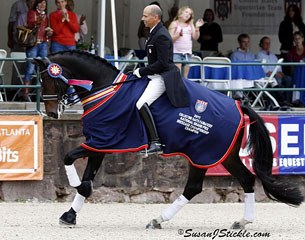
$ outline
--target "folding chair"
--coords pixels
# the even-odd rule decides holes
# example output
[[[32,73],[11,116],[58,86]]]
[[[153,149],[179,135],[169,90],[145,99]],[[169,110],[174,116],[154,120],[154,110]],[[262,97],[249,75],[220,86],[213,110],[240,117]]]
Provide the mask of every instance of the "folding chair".
[[[147,67],[148,65],[148,57],[146,56],[142,59],[146,62],[144,62],[144,66]]]
[[[136,69],[138,65],[138,63],[136,62],[119,62],[119,70],[122,72],[126,71],[124,70],[131,71],[132,71]],[[135,52],[135,51],[131,49],[131,50],[128,51],[127,54],[121,57],[120,60],[139,60],[138,56],[137,58]]]
[[[3,60],[4,61],[0,61],[0,84],[3,85],[4,83],[4,79],[3,68],[5,61]],[[7,100],[6,89],[4,88],[2,88],[0,94],[0,100],[2,103],[5,99],[6,102]],[[2,49],[0,49],[0,58],[5,58],[7,57],[7,53],[6,50]],[[3,97],[2,95],[3,93]],[[3,98],[4,95],[4,99]]]
[[[204,85],[213,89],[230,89],[231,87],[232,74],[231,65],[230,66],[231,61],[229,58],[225,57],[206,57],[201,61],[203,62],[202,69],[202,75],[203,85]],[[219,79],[215,78],[208,78],[206,77],[206,73],[207,67],[211,68],[215,68],[215,70],[219,69],[217,70],[223,69],[228,71],[228,74],[220,74],[223,75],[227,75],[227,78],[224,77]],[[226,95],[231,96],[231,91],[228,91]],[[211,63],[223,63],[225,64],[209,64]],[[229,63],[229,65],[227,64],[226,63]],[[222,72],[225,73],[227,72]]]
[[[192,62],[199,62],[197,63],[190,63],[189,66],[190,70],[189,71],[189,75],[188,79],[191,81],[199,83],[202,83],[202,76],[203,78],[202,69],[202,60],[199,56],[191,55],[193,56],[189,59],[188,60]],[[199,72],[198,73],[197,69],[198,68],[199,68]],[[191,69],[192,68],[196,68],[195,70]],[[199,73],[199,76],[198,74]]]
[[[17,73],[17,76],[20,82],[20,85],[24,85],[24,81],[23,80],[25,75],[20,73],[20,69],[18,68],[17,63],[26,63],[26,53],[24,52],[11,52],[10,57],[12,58],[14,58],[18,59],[13,61],[13,66],[15,69]],[[15,94],[12,99],[12,101],[15,101],[16,98],[22,90],[22,88],[19,88]],[[31,102],[30,96],[28,100]],[[35,76],[34,74],[33,77]]]
[[[270,84],[274,84],[276,81],[274,77],[280,67],[280,65],[276,65],[276,66],[270,76],[264,79],[254,81],[255,87],[257,87],[263,89],[268,88],[266,87]],[[264,105],[262,99],[263,93],[268,96],[276,107],[280,107],[280,106],[277,101],[269,92],[261,90],[258,94],[257,94],[255,99],[252,104],[251,107],[254,107],[259,101],[261,106],[263,106]],[[276,62],[278,63],[282,63],[284,59],[282,58],[281,58]]]

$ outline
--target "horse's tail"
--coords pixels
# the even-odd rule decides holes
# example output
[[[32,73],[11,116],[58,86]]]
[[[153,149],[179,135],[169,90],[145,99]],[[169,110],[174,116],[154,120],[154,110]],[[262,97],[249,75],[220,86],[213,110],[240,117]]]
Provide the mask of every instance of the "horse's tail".
[[[273,154],[272,147],[268,131],[264,124],[263,120],[254,110],[247,106],[241,106],[243,113],[249,116],[250,122],[250,128],[249,132],[248,145],[249,149],[252,149],[253,164],[252,164],[254,171],[257,176],[261,181],[265,192],[268,198],[285,203],[289,205],[296,206],[300,205],[303,202],[304,198],[299,189],[296,185],[291,183],[285,182],[280,179],[276,178],[272,176]]]

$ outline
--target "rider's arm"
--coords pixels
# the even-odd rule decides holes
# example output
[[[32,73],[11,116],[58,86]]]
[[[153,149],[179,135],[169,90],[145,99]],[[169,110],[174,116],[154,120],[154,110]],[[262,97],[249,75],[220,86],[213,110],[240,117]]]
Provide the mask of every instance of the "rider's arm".
[[[170,67],[170,63],[169,59],[172,52],[170,51],[171,47],[171,39],[170,39],[165,35],[160,35],[153,45],[147,45],[148,51],[155,51],[155,52],[157,59],[154,63],[150,64],[146,67],[140,68],[139,72],[141,76],[153,75],[154,74],[159,74],[165,71],[168,71]]]

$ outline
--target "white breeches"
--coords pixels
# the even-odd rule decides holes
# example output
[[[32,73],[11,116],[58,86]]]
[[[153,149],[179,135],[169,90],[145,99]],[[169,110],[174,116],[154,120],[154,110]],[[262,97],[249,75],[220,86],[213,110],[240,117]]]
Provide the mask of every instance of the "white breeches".
[[[151,79],[148,84],[146,88],[141,96],[138,100],[136,104],[137,109],[140,110],[142,106],[146,103],[147,103],[149,107],[153,102],[161,96],[165,91],[165,86],[163,78],[162,79],[161,75],[156,74],[154,75],[150,75],[147,77]]]

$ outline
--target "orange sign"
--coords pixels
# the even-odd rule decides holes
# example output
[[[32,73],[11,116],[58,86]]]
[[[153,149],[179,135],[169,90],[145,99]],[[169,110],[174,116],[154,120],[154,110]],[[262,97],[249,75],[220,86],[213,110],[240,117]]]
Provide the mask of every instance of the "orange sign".
[[[0,181],[13,180],[43,180],[43,129],[42,116],[36,115],[0,115]]]

